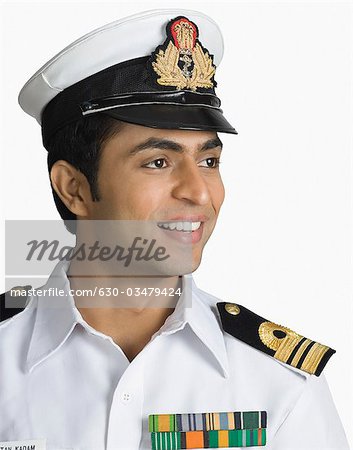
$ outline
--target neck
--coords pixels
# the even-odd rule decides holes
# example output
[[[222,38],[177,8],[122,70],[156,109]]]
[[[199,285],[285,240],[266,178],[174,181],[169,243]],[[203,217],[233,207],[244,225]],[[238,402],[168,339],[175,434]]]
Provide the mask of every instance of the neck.
[[[97,330],[111,337],[121,347],[130,362],[141,351],[150,340],[153,334],[159,330],[169,315],[174,311],[182,287],[181,276],[154,276],[145,277],[135,276],[125,277],[119,276],[115,277],[102,275],[96,276],[78,276],[73,274],[80,273],[77,261],[72,261],[67,274],[73,294],[76,306],[87,323]]]

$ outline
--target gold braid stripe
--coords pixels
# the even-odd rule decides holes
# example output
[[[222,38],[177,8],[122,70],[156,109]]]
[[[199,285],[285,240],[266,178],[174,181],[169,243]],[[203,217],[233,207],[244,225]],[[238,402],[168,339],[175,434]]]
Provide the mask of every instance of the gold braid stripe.
[[[329,349],[329,347],[323,345],[316,342],[309,352],[304,361],[301,367],[302,370],[311,374],[315,373],[324,355]]]
[[[282,342],[279,348],[276,352],[274,356],[277,359],[281,361],[286,363],[295,348],[303,337],[299,335],[287,335],[286,337],[282,339]]]
[[[312,341],[310,339],[306,339],[302,344],[298,350],[291,363],[292,366],[296,367],[299,362],[300,359],[308,346]]]

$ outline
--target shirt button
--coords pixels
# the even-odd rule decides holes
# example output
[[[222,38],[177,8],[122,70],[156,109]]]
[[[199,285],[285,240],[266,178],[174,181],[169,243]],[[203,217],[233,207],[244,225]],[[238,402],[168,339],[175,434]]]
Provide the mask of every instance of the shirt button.
[[[130,393],[124,392],[126,393],[122,393],[121,398],[121,402],[125,404],[128,404],[132,399],[132,395]]]

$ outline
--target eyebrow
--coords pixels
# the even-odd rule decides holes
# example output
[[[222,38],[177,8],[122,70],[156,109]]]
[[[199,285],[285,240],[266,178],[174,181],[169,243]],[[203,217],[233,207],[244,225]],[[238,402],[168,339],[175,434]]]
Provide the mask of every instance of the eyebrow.
[[[184,152],[183,146],[176,142],[172,140],[162,139],[152,137],[133,148],[129,151],[129,155],[131,156],[148,149],[152,149],[171,150],[180,153]],[[219,138],[220,137],[218,137],[211,139],[204,142],[199,151],[206,151],[218,147],[223,148],[223,144]]]

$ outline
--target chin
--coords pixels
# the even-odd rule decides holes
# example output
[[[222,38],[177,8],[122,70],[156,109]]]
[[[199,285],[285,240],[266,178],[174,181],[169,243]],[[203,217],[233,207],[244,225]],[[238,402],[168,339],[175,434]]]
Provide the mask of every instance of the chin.
[[[193,263],[192,272],[196,271],[199,267],[201,265],[202,257],[202,250],[201,253],[193,258]]]
[[[170,264],[166,264],[163,266],[159,266],[158,274],[156,270],[154,273],[155,275],[166,276],[179,276],[186,275],[192,273],[197,270],[201,263],[201,257],[195,258],[188,260],[188,258],[184,259],[179,259],[178,261],[174,261]]]

